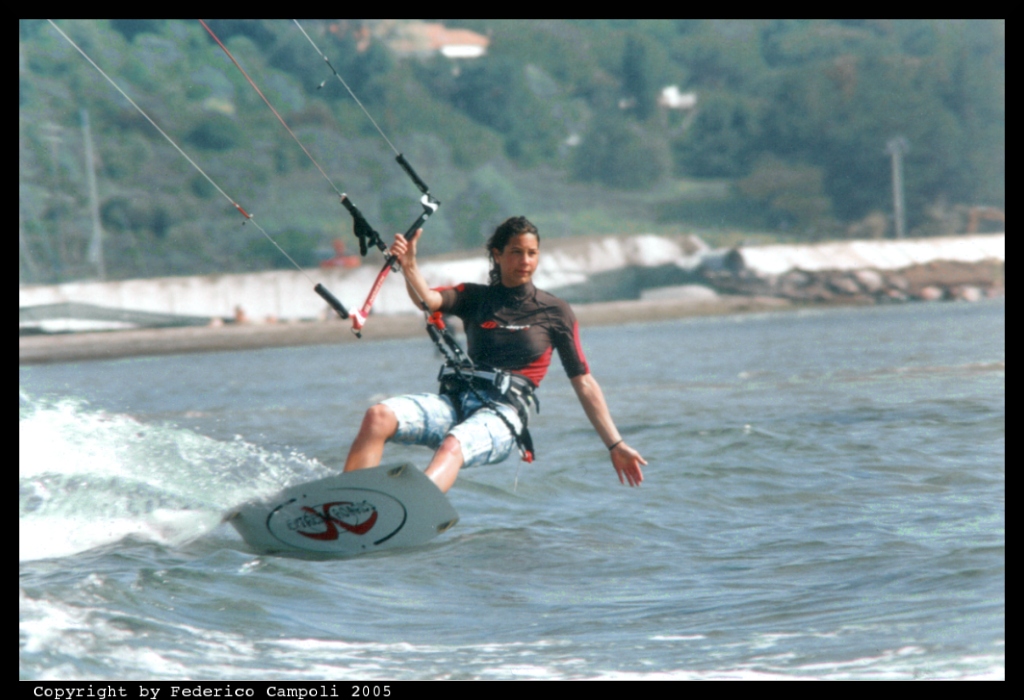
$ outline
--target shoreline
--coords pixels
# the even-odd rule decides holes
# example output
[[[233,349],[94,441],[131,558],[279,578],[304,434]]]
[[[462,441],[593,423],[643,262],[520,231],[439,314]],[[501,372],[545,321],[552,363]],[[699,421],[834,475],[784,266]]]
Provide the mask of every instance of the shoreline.
[[[336,319],[327,322],[309,321],[256,324],[68,333],[19,337],[19,365],[108,360],[135,357],[359,342],[352,332],[349,322]],[[787,310],[805,307],[784,299],[757,296],[723,295],[714,300],[698,301],[679,299],[615,301],[572,305],[581,327],[667,320],[687,317]],[[417,314],[372,315],[364,330],[362,342],[411,337],[425,335],[423,318]]]

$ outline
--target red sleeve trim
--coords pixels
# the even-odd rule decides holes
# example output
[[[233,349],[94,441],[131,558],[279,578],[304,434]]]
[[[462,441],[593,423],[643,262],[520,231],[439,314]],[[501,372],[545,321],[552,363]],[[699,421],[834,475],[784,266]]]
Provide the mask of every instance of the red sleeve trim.
[[[545,352],[537,359],[525,367],[514,371],[518,374],[524,376],[532,382],[537,388],[545,376],[550,365],[553,350],[553,346],[549,346]]]

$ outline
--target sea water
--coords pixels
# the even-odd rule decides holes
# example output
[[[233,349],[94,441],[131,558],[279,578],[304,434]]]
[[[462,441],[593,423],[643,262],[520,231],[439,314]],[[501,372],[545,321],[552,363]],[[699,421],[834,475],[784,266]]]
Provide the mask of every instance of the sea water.
[[[1002,678],[1005,665],[1005,303],[993,301],[781,312],[582,329],[583,347],[623,435],[649,462],[640,488],[621,486],[556,359],[540,390],[542,412],[531,426],[539,459],[464,470],[448,497],[461,516],[458,526],[422,547],[343,560],[312,561],[253,553],[220,517],[238,503],[338,471],[366,407],[390,394],[433,390],[439,359],[426,338],[373,343],[372,319],[363,343],[21,367],[19,427],[20,679],[203,679],[210,680],[776,678]],[[384,459],[425,465],[430,454],[419,448],[389,447]]]

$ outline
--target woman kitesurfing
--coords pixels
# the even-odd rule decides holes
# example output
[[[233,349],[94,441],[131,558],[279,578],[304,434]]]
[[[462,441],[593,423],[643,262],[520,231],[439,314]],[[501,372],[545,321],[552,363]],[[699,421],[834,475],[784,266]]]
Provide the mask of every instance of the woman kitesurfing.
[[[379,466],[386,441],[423,445],[436,449],[425,473],[445,493],[453,484],[461,468],[504,461],[518,444],[525,461],[533,461],[532,444],[527,428],[529,406],[538,406],[534,393],[548,369],[555,349],[585,412],[610,453],[612,463],[621,483],[637,486],[643,481],[644,458],[624,441],[616,427],[598,383],[591,374],[580,343],[578,325],[571,307],[562,300],[533,286],[532,279],[538,265],[540,240],[537,228],[524,217],[512,217],[501,224],[487,243],[491,264],[490,285],[462,284],[452,288],[431,289],[417,267],[416,252],[419,229],[408,238],[397,233],[390,252],[400,264],[411,300],[427,313],[456,315],[464,322],[468,342],[468,359],[462,363],[450,361],[442,371],[440,393],[397,396],[372,406],[365,414],[360,430],[348,453],[344,472]]]
[[[339,196],[339,202],[351,213],[363,256],[374,246],[387,253],[385,263],[362,307],[352,312],[353,330],[358,337],[387,274],[401,266],[411,300],[428,315],[428,330],[446,358],[439,393],[396,396],[370,408],[349,451],[343,471],[350,472],[379,466],[386,441],[430,446],[436,452],[424,473],[445,493],[451,488],[461,468],[504,461],[517,446],[525,461],[533,461],[533,443],[527,428],[530,408],[540,408],[535,394],[556,350],[588,418],[607,448],[620,483],[638,486],[643,480],[641,455],[623,440],[613,421],[601,390],[591,373],[581,346],[575,317],[569,304],[533,286],[532,278],[539,261],[540,238],[537,228],[524,217],[513,217],[500,224],[486,246],[492,265],[489,285],[463,284],[447,289],[431,289],[419,271],[416,258],[417,241],[423,225],[440,204],[299,23],[294,22],[396,154],[396,160],[422,194],[422,213],[404,234],[396,234],[390,251],[346,193],[340,190],[207,23],[199,20]],[[231,198],[153,119],[51,20],[50,24],[131,103],[198,172],[274,245],[308,279],[313,280],[238,202]],[[444,328],[442,314],[456,315],[464,322],[468,340],[468,357]],[[348,310],[320,283],[313,288],[343,319],[350,316]]]

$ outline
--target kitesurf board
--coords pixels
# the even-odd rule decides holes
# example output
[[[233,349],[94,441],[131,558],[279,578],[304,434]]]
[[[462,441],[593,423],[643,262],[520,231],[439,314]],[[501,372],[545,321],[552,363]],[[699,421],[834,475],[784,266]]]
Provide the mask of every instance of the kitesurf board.
[[[459,517],[445,496],[427,476],[411,464],[376,467],[344,473],[288,488],[268,499],[246,503],[225,517],[248,544],[259,551],[285,553],[348,556],[397,547],[408,547],[422,544],[455,525]]]

